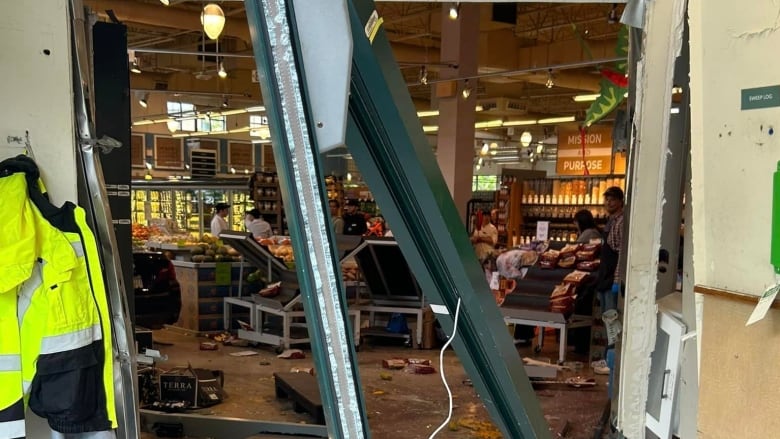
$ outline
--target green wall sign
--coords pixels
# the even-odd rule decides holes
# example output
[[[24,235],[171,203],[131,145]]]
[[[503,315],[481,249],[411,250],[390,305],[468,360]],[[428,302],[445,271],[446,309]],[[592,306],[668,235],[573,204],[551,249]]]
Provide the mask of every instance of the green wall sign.
[[[780,85],[746,89],[741,90],[741,110],[747,110],[774,107],[780,106]]]

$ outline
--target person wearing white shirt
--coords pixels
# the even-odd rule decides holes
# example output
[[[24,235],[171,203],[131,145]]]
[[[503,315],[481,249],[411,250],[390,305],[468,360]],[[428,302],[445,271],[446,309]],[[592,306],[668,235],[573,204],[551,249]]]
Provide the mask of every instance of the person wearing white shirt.
[[[229,230],[229,226],[225,218],[228,216],[230,205],[226,203],[217,203],[215,207],[215,213],[210,225],[211,236],[218,237],[222,231]]]
[[[272,233],[271,226],[262,216],[257,208],[247,211],[245,222],[246,230],[251,233],[255,239],[270,238]]]

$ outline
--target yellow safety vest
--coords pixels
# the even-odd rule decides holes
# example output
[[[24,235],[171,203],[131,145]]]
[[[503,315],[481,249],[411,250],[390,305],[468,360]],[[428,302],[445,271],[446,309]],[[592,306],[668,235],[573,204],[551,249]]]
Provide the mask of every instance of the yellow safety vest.
[[[24,413],[27,405],[37,414],[47,419],[51,429],[68,434],[108,430],[117,427],[114,398],[111,324],[104,282],[95,239],[87,225],[84,210],[68,202],[61,208],[52,207],[42,196],[30,198],[28,188],[39,195],[41,186],[35,183],[29,184],[27,174],[19,172],[0,178],[0,245],[4,251],[0,256],[0,390],[0,439],[25,437]]]

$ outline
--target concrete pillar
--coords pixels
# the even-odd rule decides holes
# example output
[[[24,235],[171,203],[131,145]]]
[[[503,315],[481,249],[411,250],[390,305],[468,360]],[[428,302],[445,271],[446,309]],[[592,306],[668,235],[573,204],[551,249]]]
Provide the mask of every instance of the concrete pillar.
[[[437,84],[435,92],[439,102],[439,126],[437,148],[437,160],[462,219],[465,219],[467,201],[471,198],[471,190],[473,171],[474,141],[474,131],[477,81],[472,79],[468,81],[447,82]],[[442,69],[440,74],[442,78],[454,78],[475,75],[477,72],[479,36],[479,4],[461,2],[457,20],[449,19],[449,4],[442,6],[442,38],[440,59],[448,63],[457,64],[458,68]],[[471,88],[471,93],[467,99],[463,97],[463,88]]]

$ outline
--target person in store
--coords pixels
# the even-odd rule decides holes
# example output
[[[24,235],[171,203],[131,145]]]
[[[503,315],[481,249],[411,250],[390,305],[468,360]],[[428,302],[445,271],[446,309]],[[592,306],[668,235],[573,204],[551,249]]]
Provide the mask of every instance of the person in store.
[[[343,234],[344,230],[344,221],[340,215],[340,204],[338,200],[333,199],[329,201],[329,207],[332,223],[333,221],[334,230],[337,235]]]
[[[604,194],[604,205],[609,217],[607,224],[602,235],[603,243],[600,258],[601,262],[597,276],[596,289],[603,312],[608,310],[617,309],[617,297],[622,287],[622,275],[620,271],[621,253],[623,241],[623,224],[624,192],[618,187],[609,187]]]
[[[229,230],[229,226],[225,218],[228,216],[230,206],[229,204],[220,202],[216,204],[214,209],[215,213],[210,225],[210,231],[212,236],[218,237],[222,231]]]
[[[592,213],[586,209],[582,209],[575,214],[574,218],[574,222],[578,229],[579,234],[575,243],[582,243],[587,244],[591,242],[591,240],[601,240],[602,238],[601,232],[596,224]]]
[[[613,391],[615,356],[615,345],[622,329],[617,309],[618,301],[618,295],[623,291],[623,276],[620,270],[623,256],[622,251],[624,231],[624,192],[618,187],[609,187],[604,194],[604,205],[609,217],[608,221],[603,234],[603,243],[600,255],[601,262],[595,284],[595,290],[598,296],[601,307],[601,312],[608,338],[604,362],[594,365],[594,370],[598,368],[604,368],[609,370],[608,387],[608,397],[612,399]]]
[[[259,209],[255,208],[248,211],[245,218],[245,225],[248,232],[250,232],[255,239],[270,238],[272,234],[271,226],[262,216]]]
[[[344,223],[343,230],[343,235],[364,235],[367,230],[366,216],[358,211],[358,201],[353,199],[348,199],[345,203],[345,212],[342,218]]]
[[[492,224],[490,211],[485,210],[478,213],[477,223],[478,225],[475,229],[472,235],[471,240],[480,263],[484,264],[486,260],[493,255],[498,239],[498,229]]]

